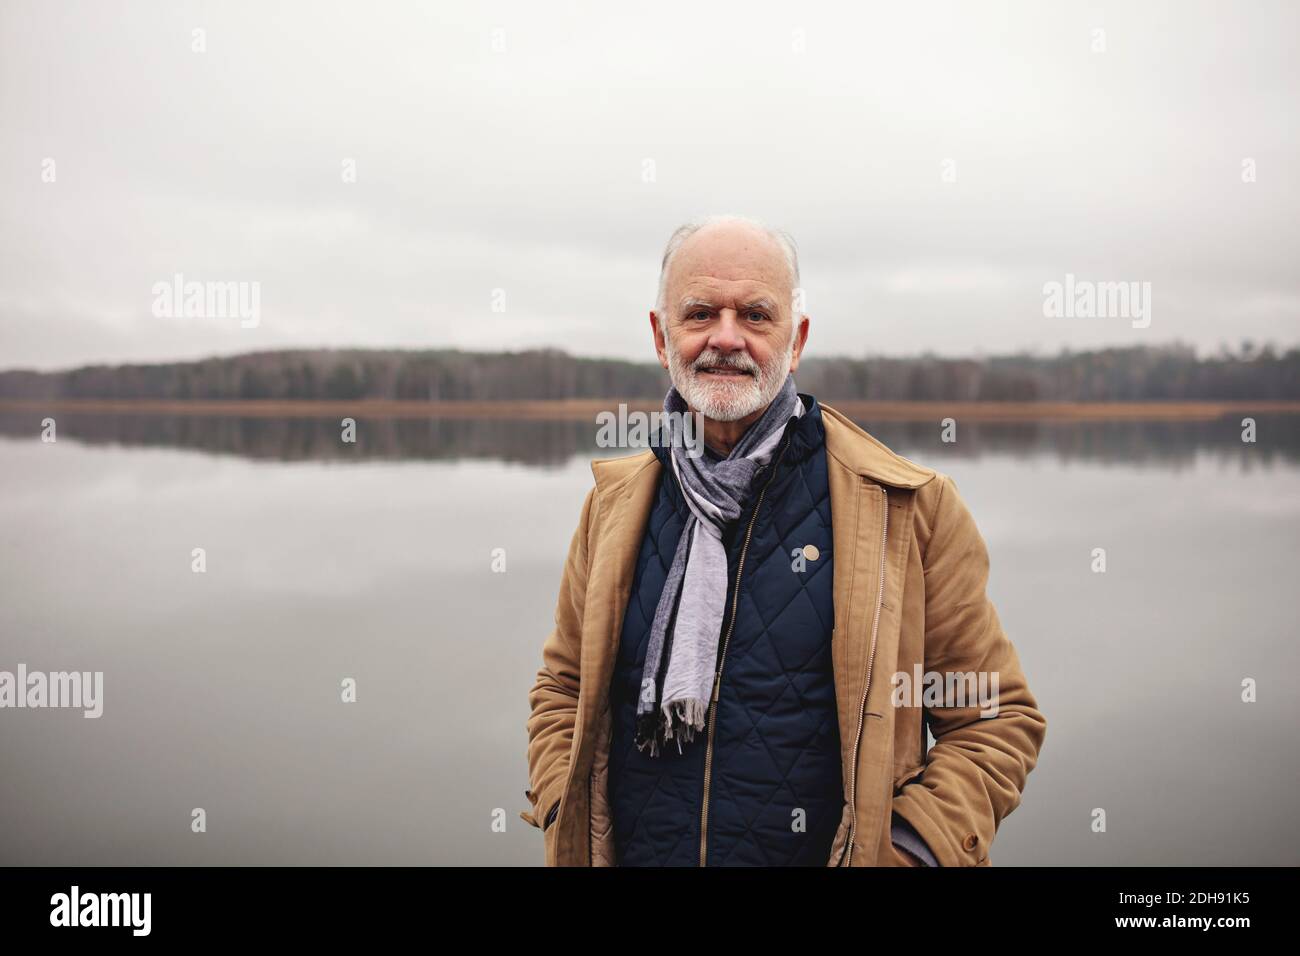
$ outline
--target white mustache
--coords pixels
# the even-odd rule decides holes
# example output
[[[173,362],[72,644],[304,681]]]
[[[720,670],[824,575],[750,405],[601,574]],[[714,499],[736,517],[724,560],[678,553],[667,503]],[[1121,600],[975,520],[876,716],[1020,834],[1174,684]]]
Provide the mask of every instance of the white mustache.
[[[711,362],[698,362],[692,367],[696,372],[714,369],[726,369],[744,372],[755,376],[759,371],[756,364],[745,365],[728,360],[719,360]]]

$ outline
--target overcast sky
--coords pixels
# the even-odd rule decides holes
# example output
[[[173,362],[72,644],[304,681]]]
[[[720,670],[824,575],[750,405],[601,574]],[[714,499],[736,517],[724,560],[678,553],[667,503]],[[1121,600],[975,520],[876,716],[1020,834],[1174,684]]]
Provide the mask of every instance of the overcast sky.
[[[1205,352],[1244,338],[1300,343],[1299,4],[1263,3],[732,3],[150,3],[0,2],[0,367],[171,359],[285,346],[560,347],[575,353],[653,359],[648,322],[663,244],[680,221],[703,212],[749,213],[790,230],[799,244],[811,329],[807,355],[961,354],[1186,340]],[[1083,280],[1151,282],[1151,325],[1141,329],[1125,317],[1045,318],[1043,286],[1070,273]],[[237,318],[156,318],[152,286],[179,273],[189,280],[259,283],[260,324],[246,329]],[[493,289],[504,289],[505,311],[493,311]],[[1243,161],[1252,161],[1257,181],[1243,183]],[[356,182],[343,181],[346,159],[355,160]]]

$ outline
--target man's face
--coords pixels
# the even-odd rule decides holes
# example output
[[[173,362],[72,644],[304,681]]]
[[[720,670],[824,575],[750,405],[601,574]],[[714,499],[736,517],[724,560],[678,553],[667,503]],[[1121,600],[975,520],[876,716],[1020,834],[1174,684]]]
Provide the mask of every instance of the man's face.
[[[762,231],[743,224],[719,224],[698,231],[679,249],[670,266],[667,287],[667,317],[650,314],[661,364],[669,370],[672,382],[689,406],[711,420],[729,422],[758,417],[767,407],[797,364],[808,330],[807,317],[793,324],[791,276],[779,246]]]

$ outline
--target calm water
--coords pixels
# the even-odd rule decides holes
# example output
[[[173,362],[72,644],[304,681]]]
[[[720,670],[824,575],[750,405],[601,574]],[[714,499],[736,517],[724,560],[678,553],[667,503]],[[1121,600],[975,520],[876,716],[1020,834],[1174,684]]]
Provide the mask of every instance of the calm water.
[[[358,445],[342,445],[335,422],[60,415],[58,443],[41,444],[36,421],[5,414],[0,430],[0,669],[104,671],[104,717],[91,721],[70,710],[0,710],[0,864],[540,864],[542,836],[517,817],[525,807],[527,693],[536,672],[569,539],[591,477],[595,427],[584,423],[361,422]],[[963,426],[956,446],[939,442],[937,426],[863,423],[895,450],[954,476],[992,554],[991,593],[1050,727],[1022,806],[1005,821],[991,853],[995,864],[1300,864],[1294,793],[1298,782],[1295,589],[1300,522],[1300,419],[1259,417],[1259,442],[1242,445],[1235,423]],[[1108,574],[1090,572],[1091,548],[1107,548]],[[1239,702],[1244,677],[1258,681],[1258,703]],[[1089,832],[1094,807],[1107,810],[1108,833]],[[357,703],[340,702],[340,681],[357,680]],[[192,808],[205,808],[207,833],[190,832]],[[191,573],[193,548],[206,548],[207,573]],[[492,549],[505,548],[507,572],[492,573]],[[506,832],[492,832],[493,809],[503,809]]]

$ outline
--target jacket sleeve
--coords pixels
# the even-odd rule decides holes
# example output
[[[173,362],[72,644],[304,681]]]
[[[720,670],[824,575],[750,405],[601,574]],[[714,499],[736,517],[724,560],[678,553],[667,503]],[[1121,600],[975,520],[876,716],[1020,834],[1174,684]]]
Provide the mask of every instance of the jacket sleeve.
[[[938,498],[923,559],[925,590],[925,670],[945,677],[955,672],[985,674],[991,694],[993,673],[997,678],[995,698],[958,708],[951,699],[924,711],[936,743],[928,752],[924,772],[894,795],[892,809],[916,830],[943,867],[984,865],[1000,821],[1018,807],[1028,774],[1035,767],[1047,725],[1028,686],[1015,651],[986,592],[989,568],[986,544],[950,476],[940,475]]]
[[[520,813],[525,821],[544,830],[553,821],[567,777],[579,695],[581,629],[588,568],[587,552],[588,534],[595,493],[594,487],[586,497],[578,526],[571,540],[560,584],[553,628],[542,646],[542,665],[529,692],[530,716],[526,723],[530,788],[524,793],[533,803],[533,811]]]

